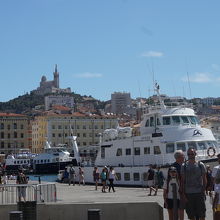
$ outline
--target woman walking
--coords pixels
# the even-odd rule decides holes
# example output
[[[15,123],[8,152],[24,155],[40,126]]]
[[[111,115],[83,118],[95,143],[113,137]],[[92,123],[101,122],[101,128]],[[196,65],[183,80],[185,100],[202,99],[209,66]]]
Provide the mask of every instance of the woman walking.
[[[102,183],[102,192],[105,193],[106,191],[105,192],[106,187],[107,175],[107,169],[104,167],[100,175],[100,176]]]
[[[109,186],[109,190],[108,190],[110,193],[112,187],[113,192],[115,192],[114,185],[114,180],[118,178],[117,177],[115,171],[113,167],[110,167],[109,174],[108,173]]]

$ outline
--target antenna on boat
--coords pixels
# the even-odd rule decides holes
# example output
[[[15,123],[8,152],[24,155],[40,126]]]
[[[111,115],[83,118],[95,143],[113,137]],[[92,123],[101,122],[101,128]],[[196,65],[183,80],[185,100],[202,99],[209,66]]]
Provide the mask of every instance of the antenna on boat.
[[[164,108],[166,108],[165,104],[164,103],[164,102],[161,97],[160,93],[159,89],[160,91],[160,87],[158,83],[156,82],[155,81],[155,85],[154,89],[159,99],[160,105],[161,106]]]

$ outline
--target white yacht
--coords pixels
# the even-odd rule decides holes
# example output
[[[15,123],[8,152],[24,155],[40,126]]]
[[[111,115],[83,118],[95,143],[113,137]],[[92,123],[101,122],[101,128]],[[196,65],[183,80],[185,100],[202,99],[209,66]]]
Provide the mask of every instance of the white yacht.
[[[180,149],[186,152],[188,148],[192,147],[197,150],[197,159],[206,163],[211,163],[217,160],[216,155],[219,151],[219,148],[215,139],[210,129],[202,128],[198,119],[193,109],[183,106],[169,107],[164,105],[163,101],[161,99],[158,85],[154,86],[159,99],[159,106],[152,106],[147,114],[145,114],[140,126],[140,136],[132,136],[132,128],[122,128],[106,130],[103,134],[99,152],[95,161],[95,165],[99,167],[99,172],[105,166],[113,166],[117,174],[118,178],[115,184],[126,185],[144,185],[146,182],[146,175],[150,164],[162,167],[167,167],[174,162],[174,152]],[[84,167],[86,182],[92,182],[93,180],[91,167]]]
[[[5,169],[7,173],[17,173],[18,169],[21,168],[29,172],[32,168],[32,161],[36,155],[36,154],[31,153],[29,149],[21,149],[20,148],[19,153],[15,154],[10,154],[6,157],[5,162]]]
[[[71,137],[70,136],[72,147],[72,153],[68,152],[65,147],[51,147],[48,141],[46,141],[46,144],[44,148],[44,152],[36,156],[33,160],[33,169],[34,173],[39,174],[52,174],[56,173],[60,170],[62,170],[67,166],[71,164],[75,166],[77,166],[79,162],[79,156],[78,149],[75,136]]]

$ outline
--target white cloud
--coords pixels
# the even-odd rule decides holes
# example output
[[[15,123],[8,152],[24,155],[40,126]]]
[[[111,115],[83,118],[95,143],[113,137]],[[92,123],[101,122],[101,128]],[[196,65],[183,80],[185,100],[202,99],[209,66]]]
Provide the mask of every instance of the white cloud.
[[[78,78],[101,78],[103,75],[99,73],[98,73],[84,72],[86,73],[75,74],[74,76]]]
[[[189,76],[189,80],[190,82],[199,83],[207,83],[215,81],[215,80],[211,75],[210,73],[205,72],[203,73],[196,73],[193,75]],[[188,81],[188,76],[187,78],[186,76],[182,78],[182,81],[186,81],[184,82]]]
[[[162,57],[163,55],[163,53],[162,52],[154,51],[146,51],[148,52],[144,52],[140,55],[142,56],[147,57]]]

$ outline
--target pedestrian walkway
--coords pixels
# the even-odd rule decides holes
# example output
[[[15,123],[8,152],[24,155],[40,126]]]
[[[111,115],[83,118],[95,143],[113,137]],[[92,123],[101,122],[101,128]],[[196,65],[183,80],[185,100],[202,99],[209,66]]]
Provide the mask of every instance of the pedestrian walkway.
[[[71,186],[67,185],[69,184],[64,184],[56,183],[57,187],[57,202],[60,203],[99,203],[99,202],[103,203],[110,202],[115,203],[138,202],[144,202],[148,201],[150,202],[154,201],[158,203],[163,207],[163,193],[161,189],[158,190],[158,196],[147,196],[149,193],[149,189],[143,188],[134,188],[120,187],[116,187],[116,192],[106,193],[101,193],[101,186],[99,186],[97,191],[95,190],[95,186],[88,185],[84,186],[77,186],[79,185]],[[212,211],[211,206],[209,202],[209,197],[207,197],[206,204],[207,210],[206,215],[207,213],[207,220],[212,219]],[[167,210],[164,209],[164,220],[168,219]],[[185,213],[185,219],[188,219],[186,215]]]

